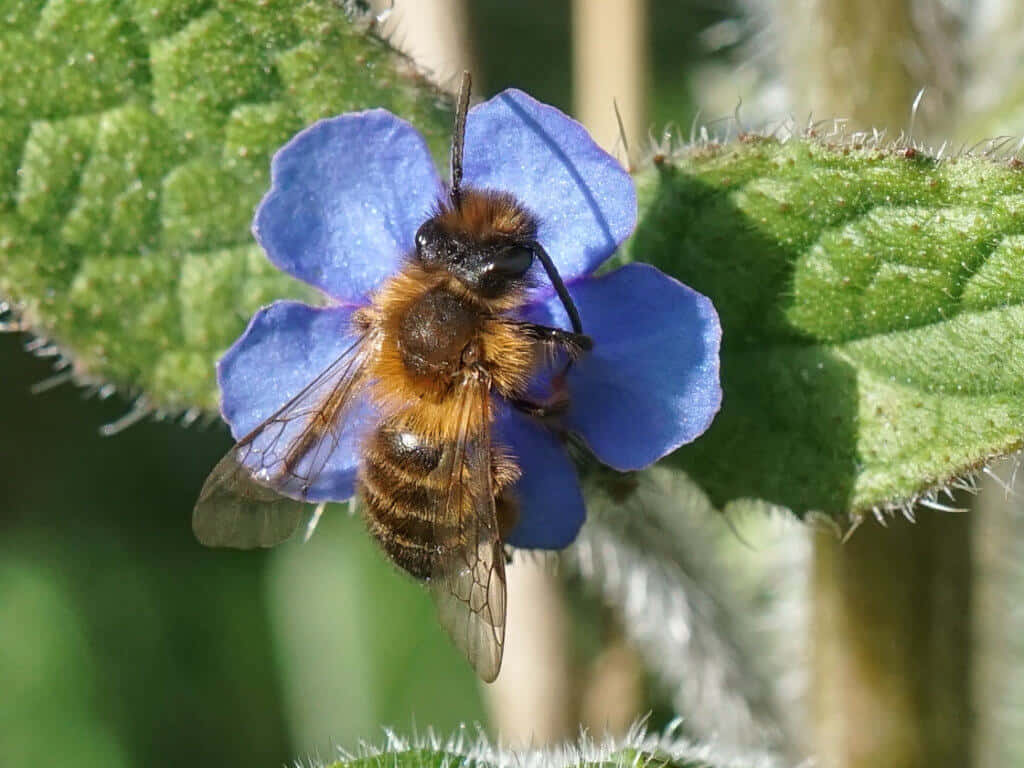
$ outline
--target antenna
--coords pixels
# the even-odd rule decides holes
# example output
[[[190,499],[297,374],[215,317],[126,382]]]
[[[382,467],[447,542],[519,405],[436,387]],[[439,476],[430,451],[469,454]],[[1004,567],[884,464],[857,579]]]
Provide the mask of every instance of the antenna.
[[[459,208],[461,204],[461,184],[463,172],[463,154],[466,123],[472,82],[470,72],[464,71],[460,88],[453,131],[450,162],[451,194],[452,201],[455,207]]]
[[[533,251],[540,260],[561,302],[566,310],[575,333],[582,334],[583,330],[579,314],[571,297],[556,267],[548,254],[539,243],[533,242],[532,247]]]

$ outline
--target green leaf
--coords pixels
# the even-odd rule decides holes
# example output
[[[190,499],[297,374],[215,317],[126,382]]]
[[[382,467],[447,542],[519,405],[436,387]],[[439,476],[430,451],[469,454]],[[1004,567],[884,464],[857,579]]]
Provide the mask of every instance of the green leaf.
[[[939,162],[911,149],[804,140],[784,142],[749,136],[736,144],[691,149],[638,177],[642,214],[628,256],[655,264],[712,298],[722,319],[723,409],[707,434],[674,457],[720,506],[752,498],[804,513],[855,514],[900,505],[1023,445],[1024,425],[1024,175],[1019,164],[966,156]]]
[[[441,768],[454,765],[474,766],[478,768],[497,768],[508,765],[528,765],[540,768],[771,768],[782,764],[777,757],[767,753],[727,753],[707,746],[696,745],[678,737],[672,727],[662,735],[648,735],[639,727],[617,742],[610,739],[597,743],[584,735],[579,741],[544,750],[538,749],[512,750],[490,744],[483,736],[469,737],[464,727],[463,732],[446,741],[430,736],[408,741],[390,732],[386,744],[381,747],[366,747],[358,754],[344,754],[340,760],[329,764],[328,768]]]
[[[284,297],[320,301],[312,290],[272,269],[249,232],[253,209],[268,187],[270,157],[292,134],[321,117],[382,105],[412,120],[439,151],[447,140],[449,119],[442,103],[408,65],[331,0],[142,0],[101,2],[0,0],[0,229],[0,296],[14,303],[26,325],[70,352],[78,380],[105,382],[144,395],[147,407],[172,411],[217,408],[213,364],[259,306]]]

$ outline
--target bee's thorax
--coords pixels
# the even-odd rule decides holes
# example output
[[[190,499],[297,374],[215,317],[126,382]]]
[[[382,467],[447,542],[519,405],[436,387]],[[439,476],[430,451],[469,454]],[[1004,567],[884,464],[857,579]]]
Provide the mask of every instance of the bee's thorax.
[[[472,305],[470,301],[453,293],[441,285],[423,294],[407,308],[399,321],[397,342],[404,364],[416,374],[450,376],[456,373],[461,366],[464,352],[481,331],[482,320],[479,308]]]
[[[508,297],[504,303],[480,299],[444,272],[430,271],[411,261],[375,293],[369,312],[379,342],[368,373],[374,404],[381,413],[415,411],[414,431],[452,441],[458,428],[451,401],[467,378],[485,377],[495,393],[505,395],[524,391],[540,362],[536,342],[524,334],[508,316],[520,297]]]

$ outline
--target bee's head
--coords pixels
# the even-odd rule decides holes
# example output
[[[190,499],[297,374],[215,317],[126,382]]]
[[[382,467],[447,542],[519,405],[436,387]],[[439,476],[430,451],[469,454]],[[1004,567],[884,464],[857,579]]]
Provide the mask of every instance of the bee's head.
[[[463,154],[472,78],[467,70],[463,75],[456,111],[451,150],[451,182],[448,201],[442,202],[438,213],[422,224],[415,235],[415,256],[423,268],[432,271],[444,268],[470,290],[483,298],[496,299],[507,297],[526,286],[526,276],[535,258],[539,259],[567,313],[575,333],[582,334],[582,326],[577,309],[553,261],[537,240],[537,221],[511,194],[462,187]]]
[[[415,237],[415,257],[424,268],[431,271],[442,269],[452,274],[469,290],[485,299],[498,299],[526,285],[526,274],[532,265],[536,254],[536,226],[532,217],[509,195],[464,190],[459,207],[446,206],[420,226]]]

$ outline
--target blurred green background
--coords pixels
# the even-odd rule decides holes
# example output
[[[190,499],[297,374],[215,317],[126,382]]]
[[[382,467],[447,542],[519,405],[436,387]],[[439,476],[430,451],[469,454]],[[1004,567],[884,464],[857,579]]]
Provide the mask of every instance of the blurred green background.
[[[4,765],[29,765],[45,757],[87,766],[281,764],[312,749],[330,753],[331,742],[352,747],[361,738],[377,739],[385,722],[407,730],[418,721],[450,732],[460,721],[483,718],[475,680],[436,625],[429,598],[384,562],[368,540],[360,521],[342,513],[327,516],[310,544],[291,543],[277,553],[205,550],[194,542],[189,526],[190,508],[206,473],[231,443],[222,427],[184,429],[173,423],[142,423],[110,439],[99,436],[96,426],[118,417],[126,407],[121,398],[87,399],[70,387],[34,396],[29,387],[48,376],[49,362],[26,356],[17,337],[0,337],[4,414],[0,456],[4,469],[0,588],[3,632],[0,636],[0,740]]]

